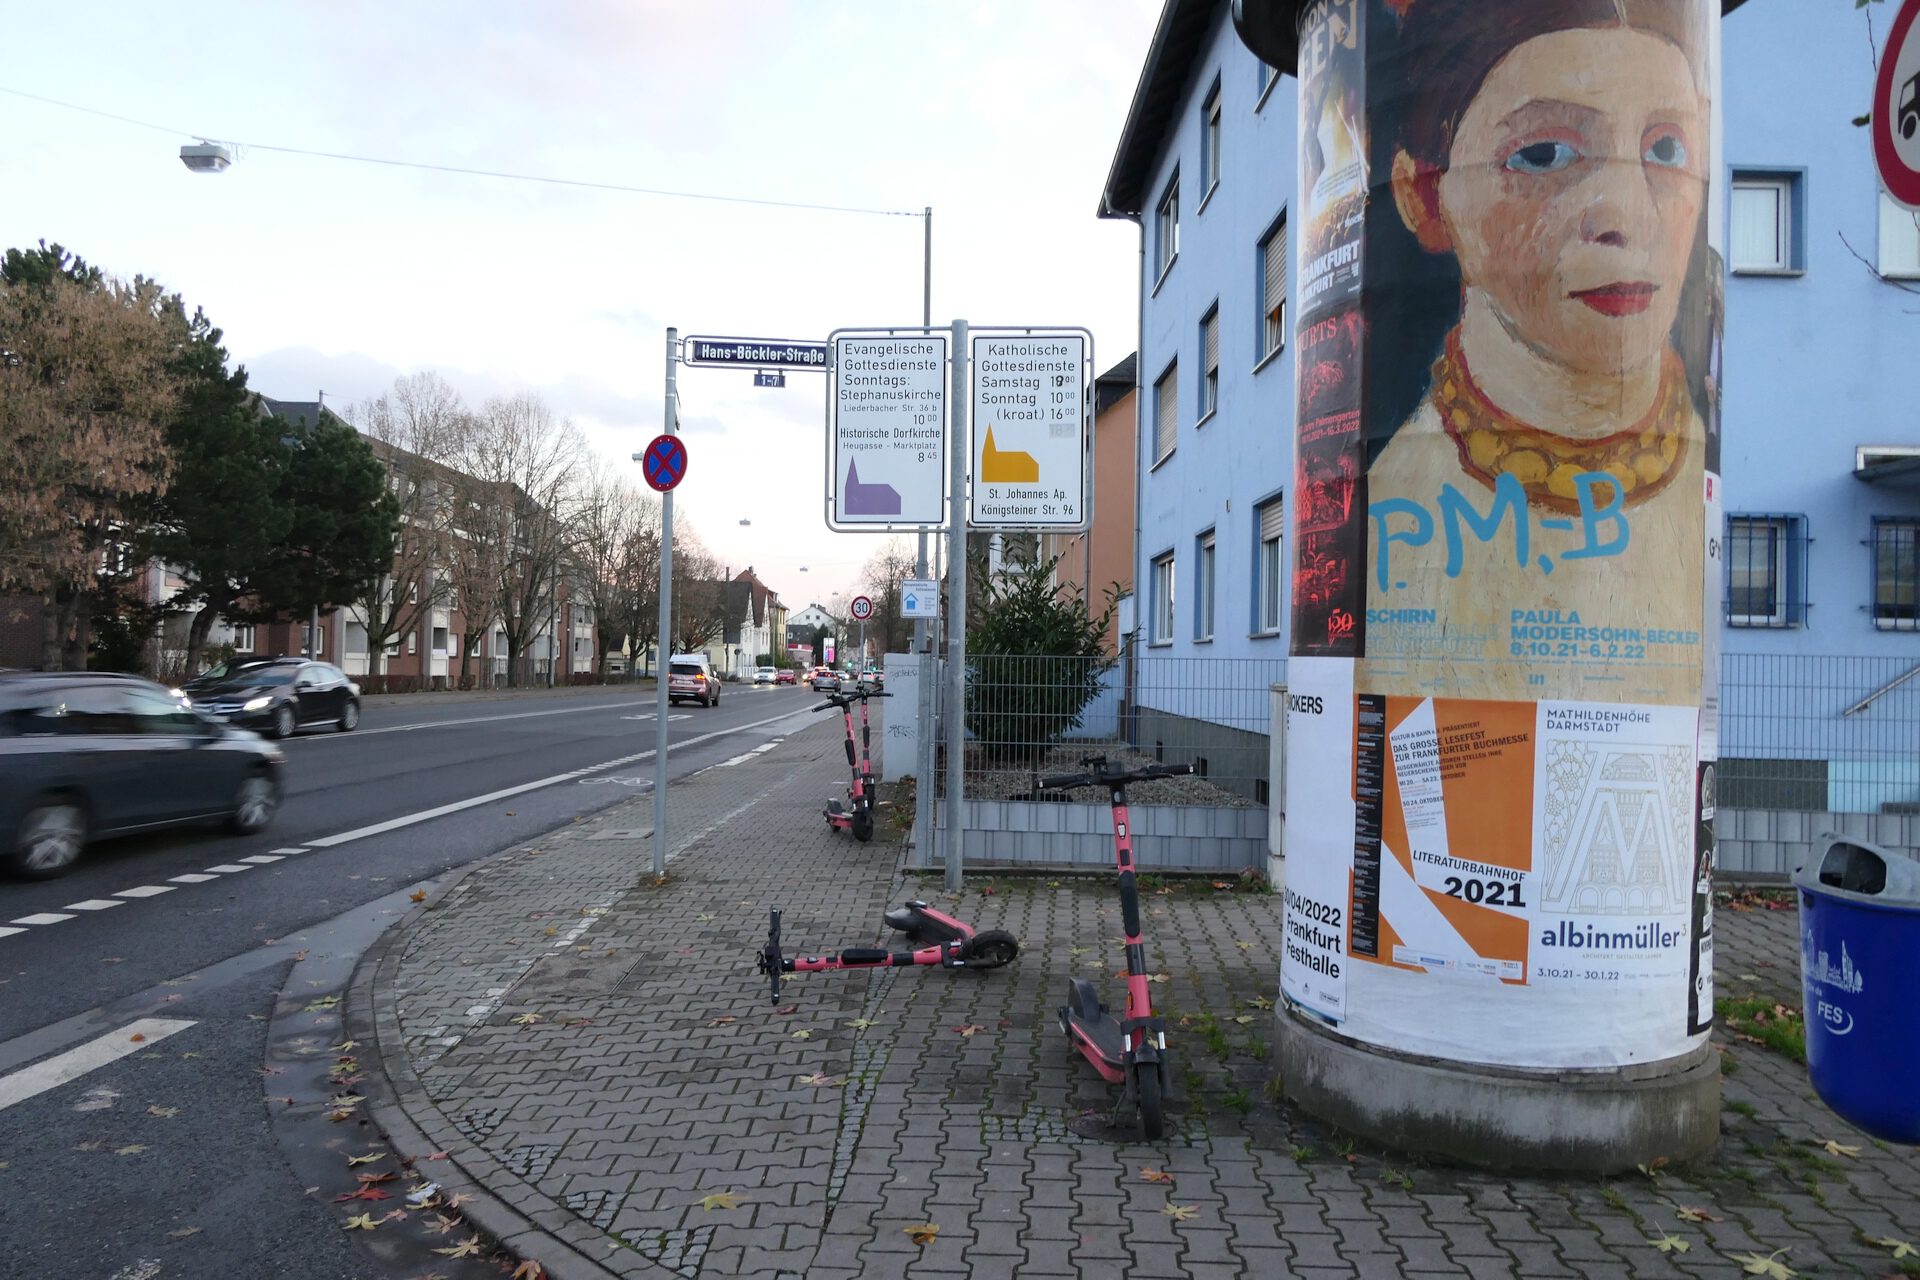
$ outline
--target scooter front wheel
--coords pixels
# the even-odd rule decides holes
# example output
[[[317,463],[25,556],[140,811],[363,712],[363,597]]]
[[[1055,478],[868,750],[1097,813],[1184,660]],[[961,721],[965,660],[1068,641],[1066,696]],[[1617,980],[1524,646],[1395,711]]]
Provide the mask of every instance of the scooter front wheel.
[[[872,816],[863,809],[855,810],[851,820],[851,827],[852,833],[857,840],[864,843],[870,841],[874,833],[874,826]]]
[[[1143,1136],[1146,1141],[1159,1141],[1165,1134],[1164,1101],[1159,1066],[1156,1062],[1136,1063],[1133,1068],[1137,1101]]]
[[[1017,957],[1019,948],[1017,940],[1008,932],[996,930],[978,932],[972,940],[966,967],[983,969],[1004,967]]]

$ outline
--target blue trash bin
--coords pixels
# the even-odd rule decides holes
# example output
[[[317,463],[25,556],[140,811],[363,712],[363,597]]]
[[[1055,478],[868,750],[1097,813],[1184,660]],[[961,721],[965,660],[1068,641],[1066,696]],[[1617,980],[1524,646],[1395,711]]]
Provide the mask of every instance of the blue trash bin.
[[[1832,837],[1823,858],[1799,869],[1793,877],[1799,900],[1805,1033],[1808,1069],[1818,1095],[1833,1111],[1867,1133],[1887,1141],[1920,1145],[1920,1090],[1914,1083],[1915,1064],[1920,1062],[1920,912],[1920,861],[1912,855],[1838,837]]]

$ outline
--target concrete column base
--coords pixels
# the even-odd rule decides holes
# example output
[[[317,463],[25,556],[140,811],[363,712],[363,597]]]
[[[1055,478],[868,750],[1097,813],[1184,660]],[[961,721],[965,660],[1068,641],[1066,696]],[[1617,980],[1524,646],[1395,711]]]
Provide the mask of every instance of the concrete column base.
[[[1718,1057],[1709,1043],[1687,1057],[1617,1071],[1547,1072],[1507,1071],[1395,1054],[1348,1041],[1285,1007],[1276,1013],[1277,1066],[1287,1098],[1318,1118],[1366,1140],[1399,1151],[1500,1169],[1608,1174],[1627,1171],[1661,1157],[1678,1162],[1710,1152],[1719,1137],[1720,1077]]]

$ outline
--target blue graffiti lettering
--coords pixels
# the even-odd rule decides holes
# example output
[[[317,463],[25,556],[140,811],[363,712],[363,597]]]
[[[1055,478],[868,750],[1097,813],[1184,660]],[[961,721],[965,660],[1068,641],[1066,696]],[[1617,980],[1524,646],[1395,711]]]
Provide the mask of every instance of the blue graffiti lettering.
[[[1445,575],[1457,579],[1464,569],[1467,530],[1482,544],[1496,542],[1509,515],[1512,519],[1512,541],[1515,566],[1527,569],[1535,522],[1529,514],[1524,487],[1510,474],[1498,477],[1489,507],[1483,514],[1454,484],[1442,485],[1435,504],[1444,521],[1446,548]],[[1574,478],[1580,544],[1559,554],[1560,561],[1621,555],[1628,548],[1631,534],[1622,486],[1607,472],[1584,472]],[[1369,514],[1374,523],[1378,555],[1374,578],[1381,593],[1408,585],[1391,577],[1394,544],[1416,549],[1431,544],[1436,532],[1435,514],[1426,506],[1408,498],[1391,498],[1369,504]],[[1575,533],[1575,521],[1560,517],[1539,518],[1539,529]],[[1541,553],[1531,563],[1544,574],[1553,573],[1555,558]],[[1410,518],[1410,525],[1394,518]],[[1603,502],[1598,491],[1607,489]]]

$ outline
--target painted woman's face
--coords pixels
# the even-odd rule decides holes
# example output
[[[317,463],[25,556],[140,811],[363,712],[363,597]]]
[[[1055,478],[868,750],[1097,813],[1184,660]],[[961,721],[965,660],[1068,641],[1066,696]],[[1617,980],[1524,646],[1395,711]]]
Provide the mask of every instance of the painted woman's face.
[[[1510,332],[1538,352],[1579,373],[1618,373],[1641,366],[1660,352],[1675,318],[1704,198],[1707,136],[1706,110],[1688,60],[1667,40],[1629,29],[1581,29],[1553,33],[1522,42],[1494,67],[1457,127],[1448,170],[1440,180],[1438,204],[1466,284],[1488,294]]]

